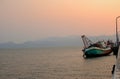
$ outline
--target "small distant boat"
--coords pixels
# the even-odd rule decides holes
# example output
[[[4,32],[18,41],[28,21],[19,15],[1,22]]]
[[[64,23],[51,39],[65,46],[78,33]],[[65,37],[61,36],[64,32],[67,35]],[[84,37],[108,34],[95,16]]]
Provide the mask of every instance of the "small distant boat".
[[[84,35],[81,36],[84,44],[84,49],[82,50],[83,52],[83,57],[95,57],[109,55],[112,51],[112,45],[113,43],[109,41],[107,42],[110,44],[105,44],[107,43],[103,41],[99,41],[96,43],[94,43],[90,40]]]

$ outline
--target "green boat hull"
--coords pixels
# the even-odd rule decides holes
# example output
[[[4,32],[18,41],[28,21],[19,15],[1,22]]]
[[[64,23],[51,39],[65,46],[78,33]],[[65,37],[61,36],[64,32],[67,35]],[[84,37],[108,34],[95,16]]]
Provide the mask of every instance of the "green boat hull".
[[[111,48],[105,48],[93,47],[89,47],[91,48],[87,48],[82,51],[84,51],[84,55],[87,57],[90,57],[101,56],[110,54],[112,52]]]

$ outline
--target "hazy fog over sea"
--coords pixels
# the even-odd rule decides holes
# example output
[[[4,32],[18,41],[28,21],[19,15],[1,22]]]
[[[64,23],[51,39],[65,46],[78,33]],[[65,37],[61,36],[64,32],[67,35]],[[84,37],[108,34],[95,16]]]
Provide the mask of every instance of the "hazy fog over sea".
[[[29,41],[21,43],[17,43],[11,42],[0,43],[0,48],[33,48],[48,47],[65,47],[69,46],[74,47],[74,46],[79,47],[83,47],[83,43],[81,37],[82,36],[67,36],[65,37],[51,37],[40,40],[33,41]],[[102,35],[104,36],[88,36],[88,37],[91,41],[96,42],[100,40],[105,40],[103,41],[112,40],[114,43],[115,41],[115,36],[114,35],[112,36],[108,36]]]
[[[111,74],[112,67],[115,62],[115,56],[111,54],[109,56],[105,56],[96,58],[86,59],[83,58],[83,53],[82,51],[83,43],[81,39],[81,35],[86,35],[91,41],[96,42],[100,40],[105,40],[103,41],[111,40],[115,43],[115,18],[120,15],[120,0],[0,0],[0,79],[111,79],[112,75]],[[118,23],[118,31],[120,31],[120,23]],[[118,21],[120,22],[120,18]]]

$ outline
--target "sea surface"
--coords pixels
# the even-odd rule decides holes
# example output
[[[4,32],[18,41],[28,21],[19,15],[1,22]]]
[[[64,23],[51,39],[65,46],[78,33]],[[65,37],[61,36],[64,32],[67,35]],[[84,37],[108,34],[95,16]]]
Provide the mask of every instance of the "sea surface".
[[[83,53],[82,54],[81,48],[77,47],[52,47],[50,48],[37,48],[11,49],[0,49],[0,79],[112,79],[112,75],[111,73],[113,64],[115,63],[115,56],[111,55],[107,56],[93,58],[89,58],[85,59],[82,57]]]

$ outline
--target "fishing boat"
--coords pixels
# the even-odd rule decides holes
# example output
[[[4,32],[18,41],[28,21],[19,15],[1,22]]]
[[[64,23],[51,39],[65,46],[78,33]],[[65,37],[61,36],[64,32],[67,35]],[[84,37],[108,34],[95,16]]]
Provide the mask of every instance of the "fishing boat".
[[[111,48],[113,43],[110,41],[107,42],[103,41],[99,41],[95,43],[94,43],[90,40],[84,35],[81,36],[84,44],[84,47],[82,51],[83,51],[83,57],[95,57],[108,55],[112,52],[112,48]]]

